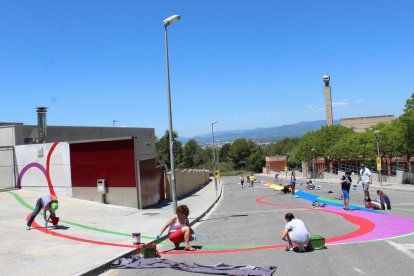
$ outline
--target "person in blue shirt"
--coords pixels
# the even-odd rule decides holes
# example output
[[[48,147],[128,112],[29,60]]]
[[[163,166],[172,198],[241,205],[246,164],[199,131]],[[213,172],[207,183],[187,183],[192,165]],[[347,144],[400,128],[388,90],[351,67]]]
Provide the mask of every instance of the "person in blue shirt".
[[[377,194],[379,197],[379,202],[377,201],[372,201],[371,204],[373,204],[374,208],[379,209],[386,210],[390,210],[391,208],[391,203],[389,197],[385,194],[384,194],[382,190],[377,190]]]

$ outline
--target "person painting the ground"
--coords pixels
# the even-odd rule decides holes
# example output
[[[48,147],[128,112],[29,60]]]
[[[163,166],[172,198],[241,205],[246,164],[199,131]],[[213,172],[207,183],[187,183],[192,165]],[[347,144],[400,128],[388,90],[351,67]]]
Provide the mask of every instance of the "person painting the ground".
[[[344,205],[343,209],[348,211],[349,209],[349,201],[350,197],[349,194],[352,181],[351,174],[353,173],[350,171],[346,171],[345,175],[343,175],[340,182],[343,195]]]
[[[281,239],[288,242],[288,246],[285,251],[292,251],[294,247],[294,243],[298,245],[298,251],[302,252],[305,251],[305,246],[309,243],[310,234],[307,229],[303,221],[299,219],[295,219],[294,215],[291,213],[287,213],[285,216],[287,223],[283,232]]]
[[[361,168],[359,174],[359,178],[357,182],[357,185],[361,180],[364,193],[364,201],[367,206],[367,203],[371,202],[371,200],[369,192],[369,186],[372,182],[371,175],[371,171],[367,168],[366,168],[364,164],[361,164]]]
[[[290,182],[292,197],[295,197],[295,190],[296,180],[296,176],[295,176],[296,174],[294,170],[293,170],[291,174]]]
[[[390,210],[391,208],[391,203],[389,197],[385,194],[384,194],[382,190],[377,190],[377,194],[379,198],[379,202],[375,201],[373,201],[371,202],[374,208],[384,210]]]
[[[185,242],[185,248],[184,246],[185,251],[195,251],[196,249],[190,246],[190,241],[194,240],[194,236],[195,234],[191,227],[189,223],[188,217],[190,212],[189,213],[189,208],[185,205],[179,205],[176,211],[176,215],[172,216],[163,227],[157,238],[159,238],[166,229],[169,228],[169,240],[174,243],[176,249],[180,248],[179,247],[180,243]]]
[[[56,217],[55,213],[58,208],[58,201],[55,196],[45,195],[44,195],[37,199],[35,208],[30,217],[27,223],[27,230],[30,230],[33,222],[35,218],[41,210],[42,209],[43,209],[43,213],[44,221],[45,228],[49,227],[48,226],[47,212],[50,212],[50,217],[54,222],[56,218]],[[57,224],[54,224],[54,227],[57,228]]]

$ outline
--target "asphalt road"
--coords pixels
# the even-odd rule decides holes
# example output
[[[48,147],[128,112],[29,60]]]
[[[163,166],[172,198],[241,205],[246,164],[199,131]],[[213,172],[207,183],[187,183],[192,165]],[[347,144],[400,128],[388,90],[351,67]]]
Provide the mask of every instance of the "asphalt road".
[[[200,249],[196,252],[204,254],[187,254],[183,251],[171,250],[173,246],[164,242],[159,251],[169,251],[161,257],[178,262],[197,263],[205,265],[224,263],[231,265],[278,266],[274,275],[391,275],[413,275],[414,263],[414,234],[398,238],[375,240],[368,239],[358,242],[348,242],[339,238],[336,244],[328,244],[326,249],[302,253],[284,251],[285,245],[280,239],[285,223],[284,216],[288,211],[303,220],[311,233],[320,234],[327,238],[343,237],[350,233],[355,233],[360,227],[336,213],[328,212],[328,208],[313,208],[310,201],[282,194],[264,184],[256,183],[254,188],[245,187],[242,189],[237,177],[224,177],[224,196],[214,209],[194,227],[200,239],[192,244]],[[414,219],[414,193],[410,191],[400,191],[386,190],[393,204],[393,210],[386,211],[390,217],[400,217]],[[164,268],[160,269],[116,269],[107,271],[104,275],[189,275],[193,273]],[[323,183],[321,189],[309,193],[333,200],[340,195],[339,183]],[[351,191],[351,204],[362,204],[362,190]],[[385,218],[383,226],[398,230],[399,225]],[[357,216],[365,212],[360,209],[348,213]],[[257,180],[273,180],[261,177]]]

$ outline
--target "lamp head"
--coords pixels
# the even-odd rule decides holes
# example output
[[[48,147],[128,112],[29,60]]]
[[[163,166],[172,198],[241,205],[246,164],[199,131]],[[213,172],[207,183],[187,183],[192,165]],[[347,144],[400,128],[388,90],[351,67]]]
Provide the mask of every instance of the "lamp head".
[[[173,15],[163,20],[163,25],[166,27],[173,24],[178,21],[179,21],[181,17],[178,15]]]

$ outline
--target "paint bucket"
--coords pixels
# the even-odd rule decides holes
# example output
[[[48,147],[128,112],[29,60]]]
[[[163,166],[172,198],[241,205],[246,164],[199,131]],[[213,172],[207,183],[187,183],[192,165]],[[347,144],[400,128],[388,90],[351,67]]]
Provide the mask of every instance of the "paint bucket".
[[[136,233],[132,233],[133,241],[133,245],[137,245],[141,243],[140,240],[141,233],[137,232]]]

